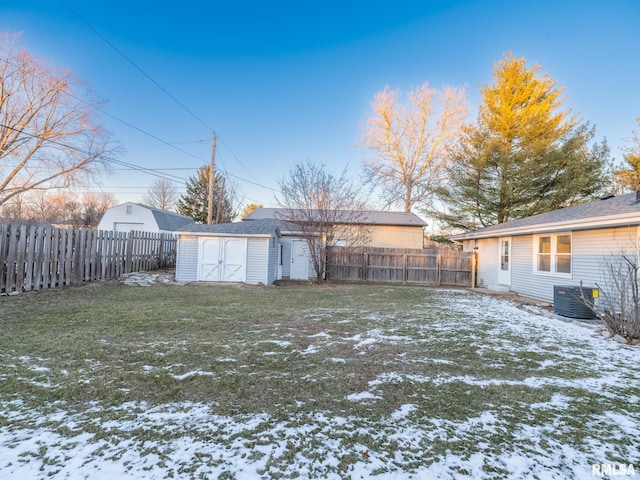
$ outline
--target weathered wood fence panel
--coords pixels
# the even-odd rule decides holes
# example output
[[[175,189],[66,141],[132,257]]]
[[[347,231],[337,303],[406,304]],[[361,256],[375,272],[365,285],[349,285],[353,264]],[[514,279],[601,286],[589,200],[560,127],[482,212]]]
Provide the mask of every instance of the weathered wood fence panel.
[[[0,224],[0,293],[45,289],[66,285],[117,277],[124,273],[174,267],[176,259],[176,240],[172,234],[133,231],[128,233],[108,231],[60,229],[44,226]]]
[[[472,286],[473,270],[475,266],[473,253],[441,249],[408,249],[332,247],[328,256],[328,277],[333,280],[356,281],[411,283],[435,285],[464,286]]]

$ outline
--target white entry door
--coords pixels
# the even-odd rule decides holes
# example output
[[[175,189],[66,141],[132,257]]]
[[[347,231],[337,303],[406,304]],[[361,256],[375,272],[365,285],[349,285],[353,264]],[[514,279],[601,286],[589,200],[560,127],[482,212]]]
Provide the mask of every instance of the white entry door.
[[[307,242],[304,240],[292,240],[291,262],[290,277],[293,280],[308,280],[309,252]]]
[[[198,280],[207,281],[246,282],[246,238],[239,238],[213,237],[213,238],[200,238]]]
[[[498,238],[499,243],[498,262],[498,283],[502,285],[511,286],[511,265],[512,261],[511,242],[511,237]]]

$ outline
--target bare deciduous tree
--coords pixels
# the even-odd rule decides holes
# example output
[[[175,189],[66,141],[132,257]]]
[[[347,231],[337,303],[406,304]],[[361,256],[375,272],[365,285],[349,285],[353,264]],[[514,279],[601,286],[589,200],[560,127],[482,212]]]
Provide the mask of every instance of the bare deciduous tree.
[[[296,164],[286,177],[279,179],[281,195],[277,201],[283,212],[279,218],[294,225],[301,233],[306,241],[318,284],[326,278],[326,263],[328,250],[336,244],[354,246],[359,246],[366,242],[369,230],[363,224],[365,204],[360,198],[361,186],[349,178],[346,169],[338,176],[326,171],[325,165],[319,165],[308,160]]]
[[[146,193],[142,198],[142,202],[146,205],[164,210],[172,211],[175,209],[176,203],[179,197],[179,193],[177,187],[170,180],[163,178],[158,178],[153,183]]]
[[[18,37],[0,32],[0,205],[28,191],[67,188],[89,175],[90,168],[105,161],[107,155],[112,153],[109,136],[97,120],[96,113],[97,102],[92,98],[86,87],[66,70],[55,68],[32,56],[18,46]]]
[[[76,221],[76,226],[89,227],[96,227],[107,209],[108,209],[116,204],[115,198],[111,193],[103,192],[89,192],[82,195],[80,223]]]
[[[418,204],[428,201],[432,196],[434,189],[443,183],[446,167],[449,160],[449,150],[459,133],[467,116],[466,95],[464,88],[447,87],[440,91],[429,88],[428,82],[408,92],[408,105],[401,105],[400,100],[401,92],[387,87],[376,94],[363,136],[362,144],[367,149],[374,152],[375,156],[363,162],[363,169],[369,180],[380,188],[387,206],[402,205],[406,213]]]
[[[106,210],[116,204],[115,198],[111,193],[99,192],[89,192],[82,195],[67,191],[30,191],[13,197],[11,200],[0,206],[0,219],[10,223],[33,224],[51,224],[63,227],[80,228],[95,228],[98,224],[100,219]]]
[[[582,300],[596,315],[603,323],[611,335],[619,335],[630,341],[640,341],[640,262],[638,252],[622,251],[618,254],[609,256],[604,259],[603,275],[604,281],[596,284],[599,291],[599,298],[597,302],[587,298],[581,293]]]

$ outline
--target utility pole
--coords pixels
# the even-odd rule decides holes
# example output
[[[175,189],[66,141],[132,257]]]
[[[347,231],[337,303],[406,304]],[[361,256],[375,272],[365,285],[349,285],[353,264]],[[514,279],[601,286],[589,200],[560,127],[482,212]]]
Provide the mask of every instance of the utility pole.
[[[208,190],[208,205],[207,220],[207,224],[213,224],[213,201],[215,170],[214,171],[215,163],[215,158],[216,136],[215,132],[213,132],[212,139],[212,147],[210,163],[209,181]]]

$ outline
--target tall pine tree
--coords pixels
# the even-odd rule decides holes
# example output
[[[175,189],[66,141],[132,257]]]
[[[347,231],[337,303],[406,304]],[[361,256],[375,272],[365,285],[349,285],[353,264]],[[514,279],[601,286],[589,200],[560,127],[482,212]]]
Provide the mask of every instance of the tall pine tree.
[[[605,167],[610,155],[605,142],[591,144],[596,131],[586,123],[582,123],[568,110],[561,110],[563,89],[556,87],[556,82],[545,74],[539,75],[540,66],[526,67],[525,58],[516,58],[509,52],[494,66],[494,83],[481,89],[483,103],[480,105],[477,124],[468,126],[462,136],[449,172],[449,184],[439,190],[440,197],[447,209],[439,218],[447,224],[469,230],[541,213],[583,202],[600,194],[607,181]]]
[[[177,203],[177,211],[181,214],[193,218],[196,223],[207,223],[208,203],[208,189],[210,166],[206,165],[199,169],[196,176],[191,176],[186,185],[187,189],[186,193],[181,196]],[[220,173],[216,172],[214,176],[213,203],[213,223],[223,223],[230,222],[235,218],[237,214],[235,202],[235,187],[230,182],[226,181]]]

